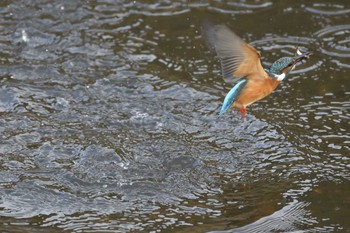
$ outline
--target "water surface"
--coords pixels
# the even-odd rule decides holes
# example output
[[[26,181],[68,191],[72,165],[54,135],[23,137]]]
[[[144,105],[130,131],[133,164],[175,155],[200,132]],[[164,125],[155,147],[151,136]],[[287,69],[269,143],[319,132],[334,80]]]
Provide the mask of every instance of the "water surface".
[[[350,231],[350,159],[349,108],[350,28],[349,19],[350,5],[343,1],[310,1],[306,3],[271,1],[204,2],[166,1],[82,1],[74,0],[54,2],[48,0],[24,1],[1,1],[0,6],[0,132],[0,228],[2,232],[149,232],[288,232],[292,231],[311,232]],[[262,65],[267,66],[280,57],[293,55],[296,47],[305,47],[314,53],[311,59],[297,68],[271,96],[249,107],[246,120],[242,123],[238,112],[217,116],[224,97],[234,84],[227,83],[221,78],[219,62],[205,46],[200,30],[203,20],[209,17],[216,23],[225,23],[244,39],[256,47],[263,55]]]

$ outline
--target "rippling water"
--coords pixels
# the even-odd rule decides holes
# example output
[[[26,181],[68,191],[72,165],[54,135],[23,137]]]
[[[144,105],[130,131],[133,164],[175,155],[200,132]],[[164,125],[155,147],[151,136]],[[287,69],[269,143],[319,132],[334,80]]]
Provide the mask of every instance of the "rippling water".
[[[287,232],[294,231],[311,232],[350,231],[348,219],[350,213],[349,108],[350,28],[349,19],[350,5],[344,1],[310,1],[306,3],[250,0],[233,2],[151,1],[86,1],[70,0],[57,2],[48,0],[28,1],[0,1],[0,78],[0,228],[2,232],[114,232],[118,231],[169,232]],[[279,57],[293,54],[296,46],[304,47],[313,52],[312,58],[302,65],[269,97],[251,106],[245,122],[236,111],[219,118],[218,112],[225,94],[233,86],[221,80],[219,63],[206,48],[201,37],[201,24],[207,16],[217,23],[224,23],[262,52],[264,66],[268,66]]]

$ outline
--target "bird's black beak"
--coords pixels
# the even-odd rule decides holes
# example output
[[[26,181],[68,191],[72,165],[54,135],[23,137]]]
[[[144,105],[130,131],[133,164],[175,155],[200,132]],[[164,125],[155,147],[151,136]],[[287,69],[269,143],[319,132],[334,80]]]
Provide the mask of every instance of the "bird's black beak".
[[[298,49],[294,58],[293,59],[293,63],[296,64],[303,61],[304,60],[310,59],[309,58],[311,54],[312,56],[312,53],[310,52],[305,52],[303,53]]]

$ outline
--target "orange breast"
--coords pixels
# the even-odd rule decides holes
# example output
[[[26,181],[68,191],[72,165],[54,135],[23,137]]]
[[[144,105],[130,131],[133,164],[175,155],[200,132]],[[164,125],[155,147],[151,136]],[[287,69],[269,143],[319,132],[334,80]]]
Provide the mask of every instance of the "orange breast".
[[[258,78],[249,78],[247,83],[240,95],[232,107],[237,108],[244,108],[257,101],[267,96],[268,95],[278,86],[279,82],[277,79],[265,78],[260,78],[262,77]]]

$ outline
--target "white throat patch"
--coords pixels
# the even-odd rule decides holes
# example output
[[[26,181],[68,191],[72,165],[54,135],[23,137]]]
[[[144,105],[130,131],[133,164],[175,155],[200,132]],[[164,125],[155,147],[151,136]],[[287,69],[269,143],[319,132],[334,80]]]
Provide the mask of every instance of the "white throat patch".
[[[279,75],[275,75],[275,77],[276,77],[278,81],[280,81],[285,80],[283,79],[287,76],[285,75],[287,74],[283,73]],[[290,70],[290,71],[294,70],[295,66],[294,64],[293,66]]]
[[[279,75],[276,75],[276,77],[278,81],[282,81],[285,77],[286,76],[285,73],[283,73]]]

